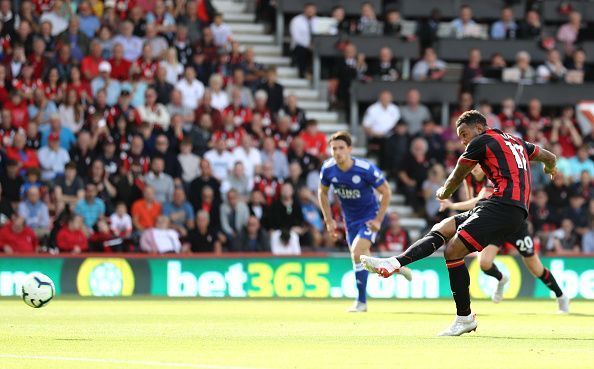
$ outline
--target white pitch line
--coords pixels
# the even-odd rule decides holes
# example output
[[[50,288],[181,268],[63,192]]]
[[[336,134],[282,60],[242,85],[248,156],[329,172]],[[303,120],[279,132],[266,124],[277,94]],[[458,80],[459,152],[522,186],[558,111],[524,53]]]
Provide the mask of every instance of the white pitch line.
[[[47,360],[71,362],[101,363],[114,364],[121,364],[145,366],[170,367],[175,368],[213,369],[267,369],[265,368],[244,367],[234,366],[201,364],[184,363],[164,362],[154,361],[132,360],[114,359],[74,357],[46,356],[14,355],[15,354],[0,354],[0,359],[30,359]]]

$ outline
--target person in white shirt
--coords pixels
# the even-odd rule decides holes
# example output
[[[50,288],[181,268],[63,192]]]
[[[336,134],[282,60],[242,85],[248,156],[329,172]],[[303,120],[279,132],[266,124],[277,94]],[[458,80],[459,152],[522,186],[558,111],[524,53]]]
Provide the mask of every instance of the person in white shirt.
[[[291,47],[292,51],[293,63],[299,68],[299,76],[303,78],[311,63],[312,54],[311,47],[311,39],[316,20],[316,6],[312,3],[306,3],[304,6],[304,12],[301,14],[294,17],[290,23]]]
[[[114,235],[120,237],[125,238],[129,237],[132,233],[133,229],[133,225],[131,216],[127,212],[127,208],[125,203],[119,202],[116,206],[115,212],[110,216],[109,221],[110,228]]]
[[[155,227],[143,231],[140,240],[140,249],[145,252],[152,253],[177,253],[181,252],[182,248],[178,232],[169,228],[169,217],[161,215],[157,219]]]
[[[392,95],[389,91],[385,90],[379,93],[378,101],[370,106],[366,111],[363,121],[363,127],[368,138],[378,138],[385,137],[393,129],[400,118],[400,110],[396,105],[392,103],[393,99]]]
[[[41,179],[45,181],[50,181],[56,178],[57,175],[64,173],[65,166],[70,160],[69,154],[65,149],[60,146],[60,135],[56,132],[49,133],[48,146],[44,146],[39,149],[38,156],[42,171]]]
[[[178,81],[179,77],[183,75],[184,71],[183,65],[178,61],[178,57],[176,48],[170,47],[166,52],[165,56],[165,60],[160,62],[160,66],[165,68],[166,72],[166,81],[174,86]]]
[[[567,70],[563,64],[558,50],[554,49],[550,49],[547,54],[547,59],[544,64],[539,66],[537,69],[537,82],[541,83],[563,81],[566,74]]]
[[[204,154],[204,158],[209,162],[212,168],[213,172],[213,176],[222,182],[228,178],[229,172],[232,168],[235,160],[233,154],[226,150],[226,144],[224,139],[218,138],[214,143],[214,148],[208,151]]]
[[[243,163],[245,170],[245,174],[248,179],[253,180],[256,173],[259,173],[262,164],[260,152],[254,146],[252,137],[249,135],[244,135],[241,140],[241,145],[233,151],[234,162],[238,161]]]
[[[211,95],[211,106],[215,108],[220,111],[222,111],[230,104],[229,98],[225,90],[223,90],[223,77],[219,74],[213,74],[209,80],[209,88]]]
[[[70,10],[68,9],[69,5],[64,4],[64,2],[60,0],[53,2],[52,10],[49,12],[44,12],[39,20],[39,23],[48,22],[52,25],[51,30],[51,36],[57,36],[68,29],[68,17]]]
[[[149,123],[152,126],[157,126],[164,130],[167,130],[170,124],[170,116],[168,111],[164,105],[157,102],[157,93],[155,89],[149,86],[145,93],[145,104],[137,108],[141,121]]]
[[[188,184],[191,182],[201,174],[200,167],[200,157],[192,152],[193,146],[191,138],[187,137],[188,138],[184,138],[180,144],[180,153],[177,157],[180,164],[182,168],[182,178],[183,182]]]
[[[221,13],[216,13],[214,17],[213,22],[210,26],[213,36],[214,42],[217,47],[225,47],[229,44],[232,39],[232,33],[231,29],[227,24],[223,23],[223,17]]]
[[[184,74],[184,78],[179,81],[174,87],[180,91],[181,91],[183,99],[183,105],[193,110],[197,108],[199,102],[202,98],[204,94],[205,88],[202,82],[196,79],[196,74],[195,70],[192,66],[188,65],[185,69]]]
[[[142,55],[142,51],[143,43],[142,39],[134,35],[133,34],[134,26],[132,22],[128,21],[123,21],[121,28],[121,34],[113,38],[114,45],[119,43],[123,46],[124,54],[124,59],[130,62],[134,62]]]
[[[414,66],[412,72],[412,76],[413,80],[417,81],[432,80],[438,80],[442,79],[445,73],[446,67],[446,63],[438,58],[433,48],[425,48],[423,59],[419,60]]]
[[[453,20],[451,23],[454,29],[455,37],[459,38],[463,38],[469,33],[469,29],[476,26],[476,22],[472,19],[472,15],[473,16],[471,7],[468,5],[462,4],[459,9],[459,17]]]
[[[271,232],[271,237],[270,241],[271,245],[271,251],[273,255],[300,255],[301,251],[299,239],[299,235],[295,232],[287,229],[281,230],[275,230]]]

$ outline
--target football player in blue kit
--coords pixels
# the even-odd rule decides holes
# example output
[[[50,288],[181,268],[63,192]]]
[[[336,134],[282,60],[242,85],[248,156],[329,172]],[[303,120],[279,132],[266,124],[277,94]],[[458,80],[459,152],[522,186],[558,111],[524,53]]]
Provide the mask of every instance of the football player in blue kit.
[[[391,192],[390,186],[379,169],[374,165],[364,160],[352,157],[352,139],[350,133],[345,131],[339,131],[332,135],[329,141],[332,157],[325,161],[321,169],[320,177],[321,181],[318,192],[318,196],[327,230],[333,239],[337,237],[335,220],[333,220],[328,197],[329,189],[332,185],[334,193],[340,202],[346,224],[347,238],[355,272],[358,296],[350,312],[367,312],[366,295],[366,288],[368,273],[360,262],[360,255],[370,255],[370,247],[374,243],[390,202]],[[410,281],[413,277],[409,268],[400,268],[399,273]],[[379,204],[375,191],[382,195]]]

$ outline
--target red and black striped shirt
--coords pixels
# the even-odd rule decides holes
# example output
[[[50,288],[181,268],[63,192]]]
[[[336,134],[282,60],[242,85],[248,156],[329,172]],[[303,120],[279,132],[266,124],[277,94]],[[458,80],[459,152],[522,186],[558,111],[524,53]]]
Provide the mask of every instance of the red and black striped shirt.
[[[473,139],[466,148],[459,161],[468,165],[480,164],[487,177],[495,186],[494,191],[489,199],[520,207],[527,211],[530,203],[531,185],[530,160],[538,154],[538,146],[496,129],[489,129]]]

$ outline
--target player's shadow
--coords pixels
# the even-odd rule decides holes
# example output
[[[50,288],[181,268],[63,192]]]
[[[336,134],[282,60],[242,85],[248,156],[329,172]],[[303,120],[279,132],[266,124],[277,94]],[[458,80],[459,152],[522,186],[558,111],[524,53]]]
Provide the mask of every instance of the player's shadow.
[[[416,315],[435,316],[452,316],[452,314],[450,313],[429,312],[405,312],[399,311],[397,312],[391,312],[388,314],[403,315]],[[481,314],[481,316],[489,316],[489,314]]]
[[[480,339],[481,338],[499,339],[504,340],[532,340],[555,341],[564,340],[571,341],[594,341],[594,338],[587,338],[565,337],[522,337],[500,336],[492,336],[480,335]],[[479,335],[476,336],[478,339]]]

